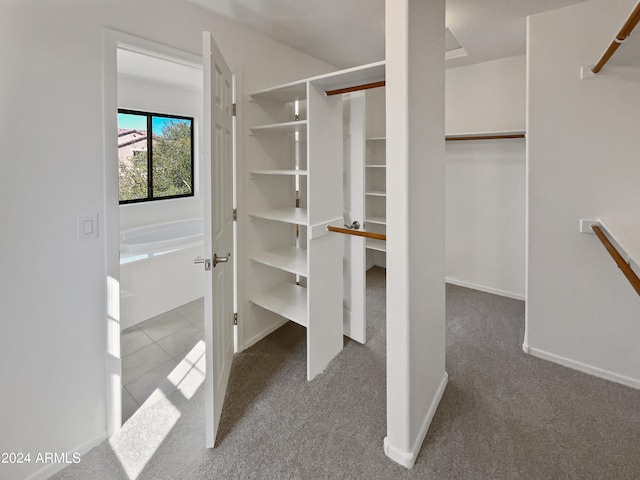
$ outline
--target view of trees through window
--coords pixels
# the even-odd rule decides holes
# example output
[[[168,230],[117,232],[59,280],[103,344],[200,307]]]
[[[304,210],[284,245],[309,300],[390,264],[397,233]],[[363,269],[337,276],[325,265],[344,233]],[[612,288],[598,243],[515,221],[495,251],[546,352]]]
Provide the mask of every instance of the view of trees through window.
[[[193,195],[193,119],[189,118],[125,110],[119,110],[118,115],[119,183],[119,203],[127,203],[179,197]]]

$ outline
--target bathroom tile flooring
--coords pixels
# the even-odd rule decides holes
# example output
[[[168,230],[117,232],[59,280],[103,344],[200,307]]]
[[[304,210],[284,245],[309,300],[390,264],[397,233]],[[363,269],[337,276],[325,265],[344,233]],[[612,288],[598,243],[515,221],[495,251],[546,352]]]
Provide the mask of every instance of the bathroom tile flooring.
[[[204,313],[203,298],[194,301],[140,323],[121,332],[122,378],[122,418],[123,424],[143,404],[156,389],[160,387],[165,396],[177,388],[166,378],[200,340],[204,340]]]

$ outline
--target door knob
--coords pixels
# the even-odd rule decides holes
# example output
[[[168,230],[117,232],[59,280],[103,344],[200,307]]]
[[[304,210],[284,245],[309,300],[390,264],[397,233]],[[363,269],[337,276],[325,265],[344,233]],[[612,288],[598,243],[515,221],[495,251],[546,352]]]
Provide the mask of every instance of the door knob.
[[[215,267],[218,263],[227,263],[230,257],[230,253],[227,254],[227,256],[218,256],[218,255],[214,253],[213,264],[214,269]]]
[[[195,259],[194,260],[194,264],[204,264],[205,270],[206,271],[212,270],[211,269],[211,260],[209,259],[205,259],[199,256]]]
[[[354,221],[350,226],[345,224],[344,226],[349,229],[352,229],[357,230],[360,228],[360,224],[358,221]]]

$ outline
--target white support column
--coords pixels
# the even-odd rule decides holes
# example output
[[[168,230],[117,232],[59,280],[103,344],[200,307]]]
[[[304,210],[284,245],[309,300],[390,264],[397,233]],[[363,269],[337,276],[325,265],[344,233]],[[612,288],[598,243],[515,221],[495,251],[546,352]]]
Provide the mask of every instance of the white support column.
[[[392,0],[386,2],[387,221],[387,436],[384,441],[385,453],[394,461],[408,468],[413,466],[447,382],[445,367],[445,245],[444,83],[445,0]]]

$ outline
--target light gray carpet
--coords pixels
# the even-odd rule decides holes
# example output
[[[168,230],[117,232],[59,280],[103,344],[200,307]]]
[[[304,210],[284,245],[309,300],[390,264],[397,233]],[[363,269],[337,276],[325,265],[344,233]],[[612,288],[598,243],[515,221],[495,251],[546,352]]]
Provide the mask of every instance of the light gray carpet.
[[[325,373],[310,383],[305,380],[305,329],[290,323],[235,358],[216,449],[204,449],[204,395],[201,389],[189,400],[177,392],[133,416],[121,432],[54,477],[58,479],[295,479],[393,479],[401,478],[440,479],[640,479],[640,392],[525,355],[521,349],[524,319],[524,303],[454,286],[447,286],[447,367],[449,383],[414,468],[408,471],[385,458],[382,445],[385,434],[385,325],[384,270],[374,269],[368,272],[368,343],[362,346],[350,340]]]

